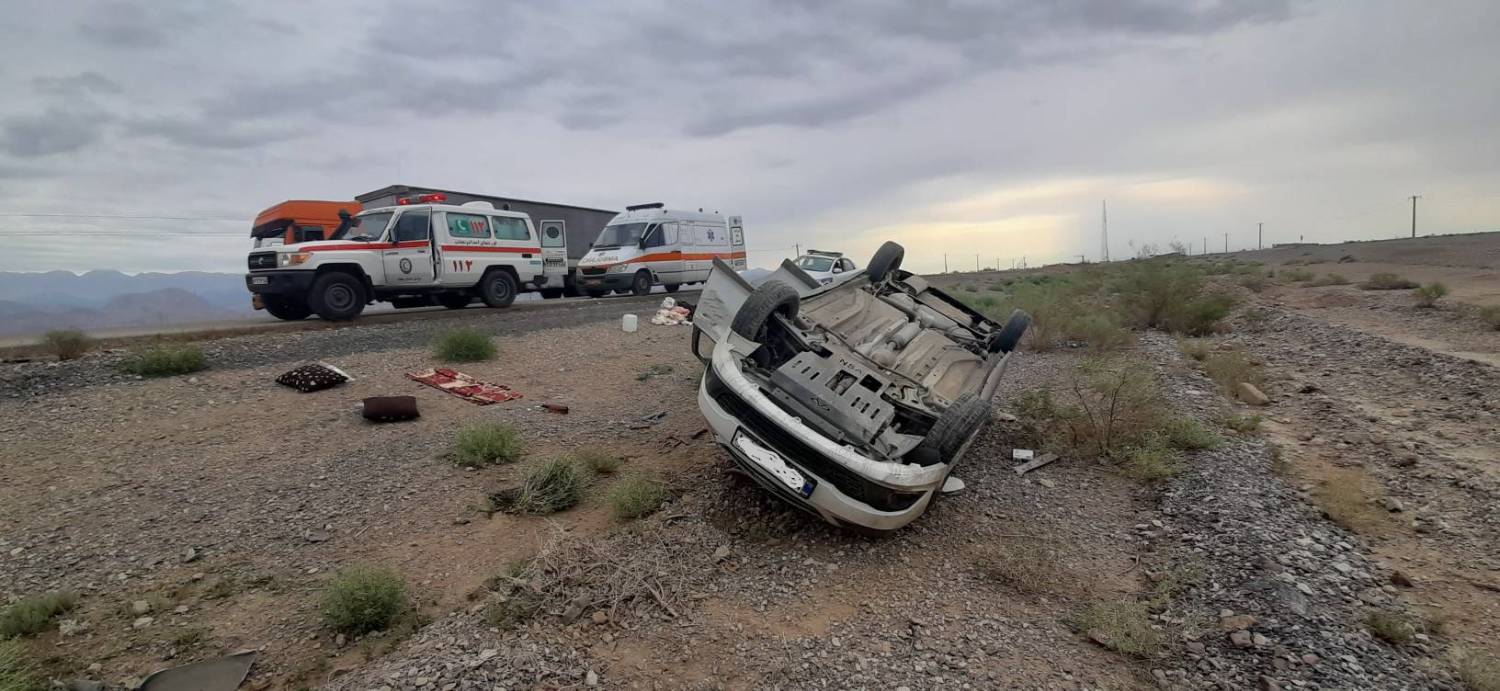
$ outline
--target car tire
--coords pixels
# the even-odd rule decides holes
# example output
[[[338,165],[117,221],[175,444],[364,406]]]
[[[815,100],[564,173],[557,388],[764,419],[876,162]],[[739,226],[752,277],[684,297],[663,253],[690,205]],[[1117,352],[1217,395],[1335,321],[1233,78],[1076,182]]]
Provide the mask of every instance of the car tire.
[[[452,310],[465,309],[472,301],[472,296],[465,293],[442,293],[438,299],[441,305],[448,309]]]
[[[1000,332],[991,341],[989,347],[990,352],[1009,353],[1015,349],[1029,327],[1031,320],[1031,316],[1022,309],[1015,309]]]
[[[674,293],[678,292],[681,288],[683,284],[677,283],[679,284],[664,284],[664,290],[668,293]]]
[[[356,276],[340,271],[330,271],[320,276],[313,282],[308,299],[309,306],[313,312],[325,320],[334,321],[350,320],[358,316],[364,309],[367,299],[363,284]]]
[[[773,315],[778,312],[789,318],[797,314],[800,304],[799,294],[794,288],[778,280],[773,280],[764,283],[748,296],[735,315],[731,325],[731,331],[758,344],[764,336],[764,328]]]
[[[262,302],[267,312],[278,319],[288,321],[297,321],[305,319],[313,313],[307,305],[306,301],[297,297],[289,297],[273,295],[262,295]]]
[[[887,241],[879,247],[868,265],[867,274],[872,283],[878,283],[884,280],[889,273],[899,269],[904,257],[904,248],[895,242]]]
[[[637,296],[643,296],[650,293],[652,285],[652,280],[649,271],[644,270],[640,270],[633,276],[630,293]]]
[[[479,285],[479,295],[486,305],[492,308],[502,308],[510,306],[516,298],[518,286],[515,279],[508,271],[497,269],[490,271],[481,278]]]
[[[991,412],[989,403],[971,394],[964,394],[957,399],[936,421],[921,444],[910,453],[911,460],[920,465],[928,466],[940,463],[951,463],[963,447],[989,418]]]
[[[547,288],[540,291],[543,299],[558,299],[563,297],[565,293],[565,290],[561,288]]]
[[[587,290],[585,292],[588,297],[593,298],[603,298],[609,294],[609,290]]]

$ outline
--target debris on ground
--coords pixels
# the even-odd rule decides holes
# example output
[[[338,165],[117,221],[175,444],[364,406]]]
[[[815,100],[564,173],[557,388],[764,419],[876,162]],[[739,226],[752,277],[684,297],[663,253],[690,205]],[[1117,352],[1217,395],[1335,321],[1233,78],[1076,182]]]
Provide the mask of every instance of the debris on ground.
[[[655,316],[651,319],[652,324],[665,325],[691,324],[692,311],[685,303],[679,304],[673,297],[667,297],[663,301]]]
[[[368,397],[362,400],[361,413],[366,419],[377,422],[390,422],[410,420],[420,417],[415,396],[384,396]]]
[[[1018,461],[1028,461],[1033,460],[1035,452],[1030,449],[1014,449],[1012,452],[1012,459]]]
[[[148,676],[140,686],[141,691],[232,691],[240,686],[248,674],[258,654],[252,650],[159,671]]]
[[[551,403],[544,403],[540,406],[549,412],[567,415],[570,411],[569,406],[563,404]]]
[[[276,383],[293,388],[302,393],[306,393],[324,390],[353,380],[353,378],[341,369],[325,363],[321,362],[298,367],[279,376],[275,379]]]
[[[479,405],[488,405],[522,398],[522,394],[513,390],[508,386],[483,382],[469,375],[447,368],[436,368],[418,373],[407,373],[408,378],[449,393]]]
[[[1017,475],[1021,475],[1051,463],[1058,459],[1057,454],[1045,453],[1043,455],[1020,465],[1016,466],[1014,470]]]
[[[628,427],[633,430],[647,429],[657,424],[667,416],[667,411],[664,410],[642,417],[639,421],[630,423]]]

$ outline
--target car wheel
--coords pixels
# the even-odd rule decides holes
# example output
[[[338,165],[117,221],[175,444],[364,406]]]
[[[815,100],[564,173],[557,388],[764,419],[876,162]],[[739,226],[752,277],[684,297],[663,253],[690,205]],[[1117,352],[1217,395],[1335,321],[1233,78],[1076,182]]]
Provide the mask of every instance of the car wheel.
[[[889,273],[898,269],[904,257],[904,248],[895,242],[887,241],[879,247],[868,265],[867,274],[872,283],[878,283],[884,280]]]
[[[517,286],[515,278],[507,271],[497,269],[489,272],[480,281],[480,296],[487,306],[494,308],[506,308],[514,302],[517,292]]]
[[[587,290],[586,293],[588,297],[595,298],[602,298],[609,294],[609,290]]]
[[[795,289],[780,281],[767,281],[749,295],[735,315],[731,325],[732,332],[759,344],[765,336],[765,328],[772,315],[779,312],[789,318],[797,314],[801,299]]]
[[[1029,314],[1020,309],[1015,309],[1000,332],[992,339],[989,348],[990,352],[1008,353],[1014,350],[1029,327],[1031,320]]]
[[[364,287],[361,281],[353,275],[337,271],[331,271],[320,276],[313,282],[308,301],[312,311],[325,320],[334,321],[348,320],[357,317],[365,307],[366,299]]]
[[[911,459],[919,465],[929,466],[939,463],[951,463],[964,446],[990,417],[990,404],[971,394],[963,394],[936,421],[922,443],[910,453]]]
[[[439,302],[445,307],[452,310],[463,309],[467,307],[472,301],[472,296],[464,293],[444,293],[439,296]]]
[[[678,284],[666,284],[663,286],[666,292],[671,293],[675,293],[679,291],[683,284]]]
[[[641,270],[634,275],[630,291],[633,295],[640,296],[646,295],[650,293],[652,285],[652,280],[649,272],[645,270]]]
[[[262,295],[262,302],[267,312],[279,319],[289,321],[296,321],[306,319],[312,312],[305,302],[295,297],[290,297],[271,295]]]

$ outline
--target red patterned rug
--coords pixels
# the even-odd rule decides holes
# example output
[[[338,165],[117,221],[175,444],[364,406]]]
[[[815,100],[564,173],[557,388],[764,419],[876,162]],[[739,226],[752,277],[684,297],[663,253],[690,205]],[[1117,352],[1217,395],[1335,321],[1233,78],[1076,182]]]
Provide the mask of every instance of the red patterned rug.
[[[408,378],[454,395],[479,405],[487,405],[521,398],[522,394],[511,389],[507,386],[482,382],[468,375],[446,368],[437,368],[418,373],[406,373]]]

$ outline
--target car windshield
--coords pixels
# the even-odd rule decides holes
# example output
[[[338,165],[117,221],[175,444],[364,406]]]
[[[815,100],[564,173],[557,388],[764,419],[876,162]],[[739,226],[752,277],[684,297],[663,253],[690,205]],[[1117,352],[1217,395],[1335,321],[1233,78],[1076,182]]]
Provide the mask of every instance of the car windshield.
[[[336,232],[330,239],[350,239],[362,237],[374,240],[380,237],[393,216],[393,212],[374,212],[359,215],[355,217],[355,223],[342,232]]]
[[[600,233],[593,246],[597,249],[614,248],[637,245],[647,227],[648,223],[626,223],[606,226]]]
[[[834,259],[829,257],[808,255],[798,258],[796,265],[800,268],[807,271],[826,272],[830,271],[833,265]]]

